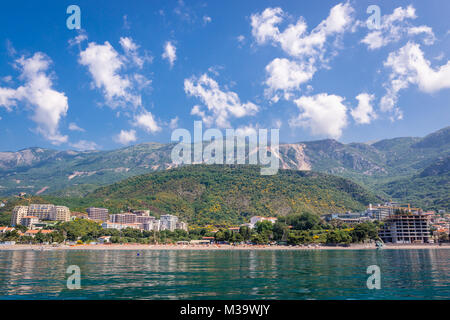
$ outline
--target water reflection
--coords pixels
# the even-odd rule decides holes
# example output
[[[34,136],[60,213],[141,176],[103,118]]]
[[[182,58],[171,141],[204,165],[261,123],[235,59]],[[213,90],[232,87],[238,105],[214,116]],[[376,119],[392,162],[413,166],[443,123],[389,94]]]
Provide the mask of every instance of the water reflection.
[[[366,250],[254,251],[250,250],[232,251],[81,251],[0,251],[0,298],[7,299],[27,298],[32,299],[223,299],[429,299],[450,299],[450,250]],[[70,290],[66,288],[66,270],[69,265],[78,265],[81,270],[81,290]],[[366,288],[367,266],[377,264],[381,270],[381,290],[370,290]]]

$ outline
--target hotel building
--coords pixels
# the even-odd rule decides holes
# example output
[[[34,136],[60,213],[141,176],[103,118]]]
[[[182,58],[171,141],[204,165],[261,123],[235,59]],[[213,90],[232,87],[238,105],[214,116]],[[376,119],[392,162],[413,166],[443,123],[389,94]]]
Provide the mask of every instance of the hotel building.
[[[137,222],[136,220],[137,216],[135,214],[131,213],[122,213],[120,214],[111,214],[109,217],[111,222],[118,223],[128,224]]]
[[[174,231],[177,227],[178,217],[173,215],[167,214],[169,215],[161,215],[160,218],[161,226],[161,230],[165,230]]]
[[[40,220],[49,220],[51,219],[51,215],[54,214],[55,208],[56,207],[52,204],[30,204],[28,210],[28,215],[37,217]]]
[[[50,213],[50,219],[48,220],[63,221],[65,222],[70,221],[71,217],[70,211],[68,207],[64,206],[55,206],[53,210]]]
[[[108,220],[108,209],[104,208],[101,208],[91,207],[87,209],[86,209],[89,219],[95,220],[106,221]]]
[[[12,212],[11,219],[11,224],[12,226],[21,225],[23,217],[28,215],[28,206],[15,206]]]

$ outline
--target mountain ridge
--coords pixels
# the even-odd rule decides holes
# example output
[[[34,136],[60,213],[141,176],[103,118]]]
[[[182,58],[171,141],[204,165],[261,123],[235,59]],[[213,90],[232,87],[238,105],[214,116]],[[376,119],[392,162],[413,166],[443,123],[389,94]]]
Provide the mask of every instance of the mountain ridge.
[[[0,196],[7,196],[20,192],[35,194],[40,191],[44,194],[75,195],[82,195],[94,190],[98,187],[110,184],[133,176],[176,167],[171,161],[170,154],[174,143],[165,144],[150,142],[106,151],[74,151],[70,150],[60,151],[36,147],[23,149],[16,152],[0,152]],[[414,137],[404,137],[380,140],[372,144],[356,142],[345,144],[332,139],[280,144],[279,151],[280,169],[317,171],[351,179],[386,197],[394,195],[385,191],[395,189],[395,182],[417,176],[427,167],[435,163],[437,159],[450,157],[450,126],[429,134],[422,138]],[[389,183],[391,188],[385,188]]]

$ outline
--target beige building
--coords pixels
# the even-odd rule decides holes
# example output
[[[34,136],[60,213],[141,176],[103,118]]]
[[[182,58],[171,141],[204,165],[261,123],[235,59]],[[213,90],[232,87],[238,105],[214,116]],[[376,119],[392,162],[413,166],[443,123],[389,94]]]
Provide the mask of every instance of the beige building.
[[[51,211],[50,216],[50,220],[62,221],[66,222],[71,220],[70,219],[71,217],[69,208],[65,206],[56,206],[55,205],[54,210]]]
[[[21,225],[22,222],[22,218],[28,215],[28,206],[15,206],[12,212],[11,219],[11,224],[12,226]]]
[[[31,204],[28,208],[28,215],[31,216],[35,216],[40,220],[51,220],[51,216],[55,209],[55,206],[52,204]]]

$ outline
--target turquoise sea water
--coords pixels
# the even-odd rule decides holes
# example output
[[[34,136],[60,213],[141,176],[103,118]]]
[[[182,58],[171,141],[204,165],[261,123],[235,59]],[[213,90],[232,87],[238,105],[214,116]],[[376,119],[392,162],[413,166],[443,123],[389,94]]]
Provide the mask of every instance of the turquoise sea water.
[[[450,299],[450,249],[425,249],[421,250],[327,250],[293,251],[165,251],[0,251],[0,299]],[[66,285],[69,275],[65,273],[69,265],[79,265],[81,272],[81,290],[69,290]],[[381,270],[381,289],[369,290],[365,284],[369,275],[365,272],[370,265],[378,265]]]

